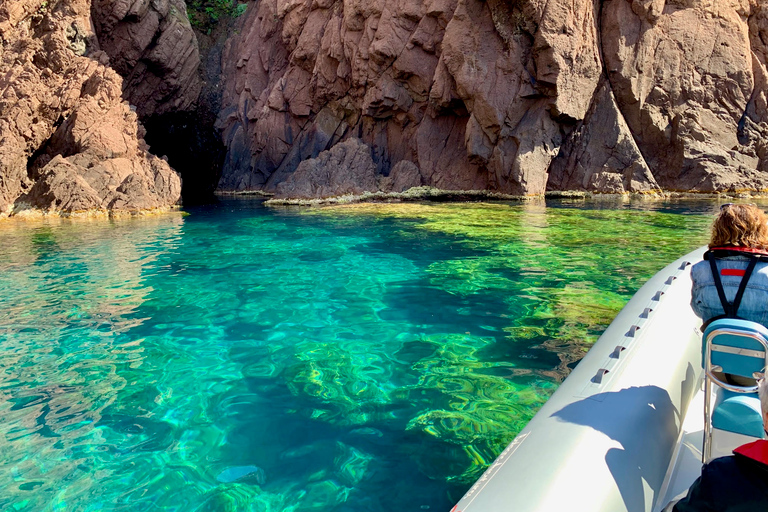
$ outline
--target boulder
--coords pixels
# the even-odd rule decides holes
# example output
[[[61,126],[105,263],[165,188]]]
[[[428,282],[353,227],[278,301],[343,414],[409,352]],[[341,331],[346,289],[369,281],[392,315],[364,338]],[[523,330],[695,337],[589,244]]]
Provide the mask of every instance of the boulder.
[[[418,166],[411,162],[406,160],[402,160],[393,166],[388,177],[380,177],[379,182],[379,189],[384,192],[389,192],[402,193],[412,188],[422,186],[422,177]]]
[[[92,31],[91,4],[86,0],[70,0],[63,2],[46,2],[41,0],[0,1],[0,29],[3,45],[0,61],[0,210],[0,217],[29,206],[63,212],[96,209],[121,209],[134,210],[172,206],[180,200],[180,179],[167,163],[148,153],[136,114],[122,98],[122,79],[109,65],[109,56],[101,50],[98,39]],[[115,201],[121,193],[125,201]]]
[[[376,168],[371,157],[371,148],[360,140],[353,138],[335,146],[331,149],[320,153],[317,158],[308,159],[300,163],[297,169],[284,181],[277,185],[275,197],[279,199],[285,198],[318,199],[347,195],[359,195],[365,192],[372,192],[377,190]]]

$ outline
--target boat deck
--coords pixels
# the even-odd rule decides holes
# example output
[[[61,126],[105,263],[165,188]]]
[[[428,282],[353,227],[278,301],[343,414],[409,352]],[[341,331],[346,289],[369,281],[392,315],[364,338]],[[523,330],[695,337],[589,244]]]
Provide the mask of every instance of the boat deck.
[[[692,483],[701,475],[704,425],[704,398],[703,379],[701,379],[698,392],[694,395],[689,406],[682,426],[682,430],[676,453],[672,460],[671,466],[661,490],[664,499],[654,508],[654,512],[661,512],[671,500],[684,497]],[[712,454],[713,458],[731,455],[733,449],[744,444],[754,441],[755,439],[747,436],[716,430],[713,436]]]

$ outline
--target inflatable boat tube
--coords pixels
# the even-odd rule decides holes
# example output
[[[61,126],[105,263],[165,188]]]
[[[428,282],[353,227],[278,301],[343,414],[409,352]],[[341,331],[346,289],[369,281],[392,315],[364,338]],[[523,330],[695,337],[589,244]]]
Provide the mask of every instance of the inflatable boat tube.
[[[672,263],[652,278],[637,292],[574,370],[542,408],[452,510],[456,512],[564,512],[569,511],[610,512],[653,512],[661,509],[681,434],[682,421],[701,381],[701,323],[690,308],[691,290],[690,266],[702,259],[705,248],[701,248]]]

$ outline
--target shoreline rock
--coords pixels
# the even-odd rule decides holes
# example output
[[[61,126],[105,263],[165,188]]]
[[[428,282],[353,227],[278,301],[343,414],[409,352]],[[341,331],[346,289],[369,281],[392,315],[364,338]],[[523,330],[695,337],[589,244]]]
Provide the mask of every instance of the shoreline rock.
[[[8,217],[29,204],[41,210],[69,211],[114,210],[135,211],[169,207],[180,200],[181,180],[165,160],[151,154],[144,140],[144,130],[133,107],[123,99],[123,80],[110,66],[110,57],[102,49],[93,28],[91,0],[68,0],[53,2],[42,0],[19,0],[0,3],[0,27],[2,56],[0,62],[0,215]],[[149,2],[136,1],[134,6]],[[119,2],[124,7],[132,2]]]
[[[150,209],[129,211],[97,209],[75,211],[47,210],[25,205],[19,205],[16,210],[9,215],[0,215],[0,223],[17,221],[22,222],[48,221],[55,220],[72,220],[76,221],[95,220],[135,219],[165,215],[178,214],[185,215],[180,206],[169,206]]]
[[[365,192],[361,194],[351,194],[321,198],[279,198],[258,193],[242,193],[236,194],[219,192],[220,196],[239,197],[254,195],[269,198],[263,203],[268,206],[304,206],[308,207],[373,202],[407,202],[411,201],[466,202],[489,200],[523,202],[549,199],[611,201],[667,201],[671,199],[691,200],[736,199],[768,198],[768,190],[753,194],[741,193],[736,194],[655,190],[651,192],[600,193],[581,191],[554,191],[541,194],[523,196],[506,194],[485,190],[446,190],[423,186],[412,188],[403,192]]]
[[[768,8],[755,0],[713,2],[664,2],[645,0],[523,0],[515,2],[467,0],[388,2],[384,0],[293,0],[252,3],[223,55],[223,105],[217,124],[228,151],[219,190],[255,190],[282,195],[319,187],[318,173],[307,173],[302,164],[354,138],[369,146],[378,184],[404,161],[417,170],[423,185],[446,189],[485,189],[515,196],[562,190],[611,193],[675,190],[710,192],[768,189]]]
[[[611,202],[644,201],[652,202],[673,200],[754,199],[768,198],[768,190],[758,194],[694,193],[690,192],[662,191],[651,193],[593,193],[582,191],[554,191],[539,195],[521,196],[508,195],[485,190],[445,190],[428,187],[415,187],[402,192],[367,192],[357,195],[350,194],[319,199],[281,199],[259,191],[234,192],[230,191],[217,191],[216,196],[235,199],[259,198],[264,199],[265,206],[274,207],[315,207],[383,202],[480,202],[485,201],[532,202],[556,199],[578,201],[607,201]],[[10,215],[0,215],[0,222],[54,220],[93,220],[139,218],[168,214],[185,214],[181,206],[177,205],[157,208],[131,211],[97,209],[74,211],[46,210],[28,205],[21,205]]]

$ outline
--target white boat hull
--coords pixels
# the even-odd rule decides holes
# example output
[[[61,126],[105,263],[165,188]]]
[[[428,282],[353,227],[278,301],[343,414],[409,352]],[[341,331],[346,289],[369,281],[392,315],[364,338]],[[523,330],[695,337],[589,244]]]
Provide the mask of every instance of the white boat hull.
[[[454,512],[550,512],[573,511],[606,512],[656,512],[662,509],[669,499],[688,487],[700,472],[701,428],[696,426],[695,417],[703,418],[703,405],[692,406],[690,421],[685,421],[689,406],[701,389],[701,322],[690,308],[691,287],[690,266],[703,258],[703,247],[672,263],[645,284],[621,312],[584,358],[539,412],[454,508]]]

